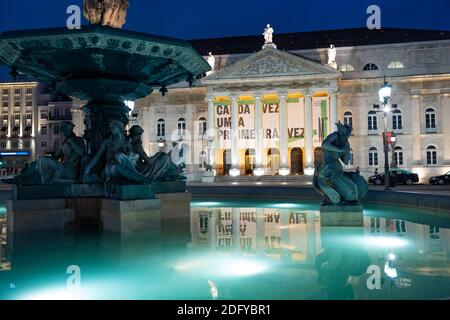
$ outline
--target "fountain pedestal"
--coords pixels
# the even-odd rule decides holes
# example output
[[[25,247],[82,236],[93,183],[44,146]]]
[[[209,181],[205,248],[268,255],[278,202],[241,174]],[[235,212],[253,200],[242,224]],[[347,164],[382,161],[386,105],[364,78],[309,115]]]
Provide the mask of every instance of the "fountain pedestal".
[[[363,226],[363,207],[360,205],[326,205],[322,204],[320,210],[321,226],[328,227],[342,226],[343,227],[359,227]]]

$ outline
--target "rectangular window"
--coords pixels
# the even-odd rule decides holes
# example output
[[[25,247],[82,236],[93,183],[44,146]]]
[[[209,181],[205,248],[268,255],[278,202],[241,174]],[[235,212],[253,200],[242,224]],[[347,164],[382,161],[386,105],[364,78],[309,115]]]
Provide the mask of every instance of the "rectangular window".
[[[31,100],[27,100],[26,103],[26,107],[32,107],[32,101]]]
[[[14,101],[14,107],[17,107],[15,108],[20,107],[20,101]]]
[[[30,140],[25,140],[23,145],[25,146],[23,147],[29,149],[31,147],[31,143]]]
[[[18,149],[19,145],[18,141],[17,140],[13,140],[12,142],[11,140],[11,147],[14,149]]]
[[[59,125],[55,125],[54,127],[53,125],[53,134],[58,135],[59,135],[60,131],[60,129]]]
[[[43,120],[48,120],[48,112],[46,111],[42,111],[40,114],[40,119]]]
[[[3,109],[4,108],[8,108],[9,106],[9,105],[8,101],[3,101],[2,104]]]
[[[20,88],[16,88],[14,91],[15,94],[18,95],[16,94],[21,94],[21,89]]]
[[[437,163],[437,152],[435,151],[427,151],[427,164],[430,165],[436,165]]]
[[[3,89],[2,94],[5,95],[9,95],[9,90],[7,89]]]
[[[2,149],[6,149],[7,146],[7,142],[5,141],[0,141],[0,148]]]
[[[41,146],[42,148],[46,148],[47,146],[47,141],[41,141]]]
[[[41,126],[40,134],[43,135],[47,135],[47,126],[43,125],[44,126]]]
[[[377,116],[374,115],[370,115],[368,118],[368,130],[371,131],[377,130]]]
[[[32,94],[33,92],[32,88],[27,88],[26,90],[26,94]]]

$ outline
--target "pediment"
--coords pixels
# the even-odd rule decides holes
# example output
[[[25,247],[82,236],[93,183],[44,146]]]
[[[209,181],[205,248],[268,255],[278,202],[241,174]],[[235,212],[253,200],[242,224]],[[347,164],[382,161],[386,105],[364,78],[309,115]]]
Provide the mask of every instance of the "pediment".
[[[327,66],[305,58],[269,47],[247,57],[223,69],[218,71],[203,79],[206,83],[209,81],[232,80],[255,79],[268,77],[293,76],[318,76],[322,75],[333,76],[337,78],[342,75],[339,71]]]

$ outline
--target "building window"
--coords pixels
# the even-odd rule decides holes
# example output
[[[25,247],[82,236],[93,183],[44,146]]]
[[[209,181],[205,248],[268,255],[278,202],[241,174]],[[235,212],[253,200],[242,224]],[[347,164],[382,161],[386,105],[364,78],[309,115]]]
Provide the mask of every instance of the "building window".
[[[31,113],[27,113],[26,116],[26,126],[31,126],[32,124],[32,115]]]
[[[16,95],[21,94],[21,89],[20,88],[16,88],[14,91],[14,92]]]
[[[373,147],[372,146],[369,150],[369,166],[378,166],[378,155],[377,148]]]
[[[436,113],[435,109],[431,108],[427,108],[425,114],[425,119],[426,131],[429,132],[435,132],[436,126]]]
[[[427,149],[427,165],[436,165],[437,163],[437,151],[435,146],[429,146]]]
[[[403,157],[403,151],[401,147],[399,146],[398,146],[394,148],[394,160],[396,165],[398,166],[402,166],[404,164]]]
[[[41,141],[41,146],[42,148],[46,148],[47,146],[47,141]]]
[[[26,107],[32,107],[32,101],[31,100],[27,100],[26,103]]]
[[[390,63],[389,63],[387,67],[387,69],[403,69],[404,67],[404,65],[399,61],[394,61]]]
[[[2,104],[3,109],[4,108],[8,108],[9,106],[9,105],[8,101],[3,101]]]
[[[29,149],[31,147],[31,143],[30,140],[25,140],[23,144],[24,148]]]
[[[59,150],[59,141],[54,141],[53,147],[53,151],[56,152]]]
[[[59,125],[54,125],[53,128],[53,134],[55,135],[59,135],[60,131],[60,129]]]
[[[6,114],[2,116],[2,125],[3,127],[7,127],[8,125],[8,114],[7,116]]]
[[[400,110],[397,109],[393,111],[393,115],[392,122],[393,120],[392,126],[393,130],[400,130],[403,128],[402,115],[402,114]]]
[[[43,120],[48,120],[48,112],[46,111],[41,111],[40,115],[40,119]]]
[[[13,140],[12,139],[11,144],[12,149],[18,149],[19,145],[19,144],[18,140]]]
[[[371,131],[376,131],[378,129],[377,126],[377,115],[375,111],[369,111],[368,116],[368,130]]]
[[[5,141],[0,141],[0,148],[2,149],[6,149],[7,146],[7,142]]]
[[[165,121],[163,119],[159,119],[157,122],[157,137],[165,137]]]
[[[5,95],[9,95],[9,90],[7,89],[3,89],[2,94]]]
[[[44,125],[42,126],[41,127],[40,134],[43,135],[47,135],[47,127],[48,126]]]
[[[206,133],[207,127],[207,123],[206,118],[202,117],[199,119],[198,126],[198,133],[201,137],[202,136]]]
[[[429,229],[430,240],[431,239],[436,240],[440,239],[440,228],[437,226],[431,226],[430,224]]]
[[[344,113],[344,125],[347,125],[353,128],[353,120],[352,113],[349,111],[348,111]]]
[[[184,118],[180,118],[179,120],[178,118],[178,127],[177,125],[178,131],[178,136],[181,137],[185,135],[186,127],[186,122]]]
[[[338,69],[342,72],[350,72],[354,71],[354,67],[352,65],[348,64],[345,64],[343,65]]]
[[[354,154],[353,149],[350,149],[350,154],[349,161],[348,165],[353,166],[354,164]]]
[[[14,101],[14,107],[20,107],[20,101]]]
[[[366,64],[363,68],[363,71],[368,71],[379,70],[378,66],[376,64],[372,63],[370,63]]]
[[[27,88],[26,90],[26,94],[32,94],[33,91],[32,88]]]

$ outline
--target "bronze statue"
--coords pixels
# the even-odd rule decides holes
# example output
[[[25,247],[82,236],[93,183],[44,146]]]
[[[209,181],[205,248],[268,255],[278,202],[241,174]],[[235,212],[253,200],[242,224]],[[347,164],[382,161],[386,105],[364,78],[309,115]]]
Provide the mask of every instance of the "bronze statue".
[[[358,204],[358,201],[366,195],[368,187],[367,183],[363,177],[357,172],[344,172],[341,162],[348,163],[350,159],[350,145],[348,139],[353,129],[349,126],[337,122],[337,131],[332,133],[323,141],[322,146],[324,154],[324,164],[316,164],[313,182],[315,187],[318,192],[324,195],[324,204]]]
[[[148,157],[142,145],[142,135],[145,131],[138,125],[133,125],[129,131],[129,139],[134,153],[138,154],[139,158],[137,164],[137,170],[145,175],[149,179],[152,181],[178,181],[187,179],[182,174],[182,167],[172,162],[171,153],[168,154],[164,152],[160,151],[151,157]]]
[[[85,141],[81,138],[76,136],[73,131],[74,125],[68,121],[64,121],[61,125],[61,130],[66,139],[61,146],[60,150],[53,157],[41,157],[30,164],[26,165],[20,174],[14,178],[2,180],[7,183],[29,185],[42,184],[66,184],[75,183],[78,179],[81,167],[81,161],[86,153]]]
[[[106,158],[106,165],[102,173],[102,180],[108,184],[145,184],[150,182],[150,180],[137,170],[136,167],[139,155],[133,152],[132,146],[125,136],[123,123],[119,121],[113,120],[109,122],[111,134],[101,145],[98,151],[86,167],[84,171],[83,182],[86,183],[90,183],[93,181],[92,176],[93,176],[92,169],[101,162],[104,157]]]

